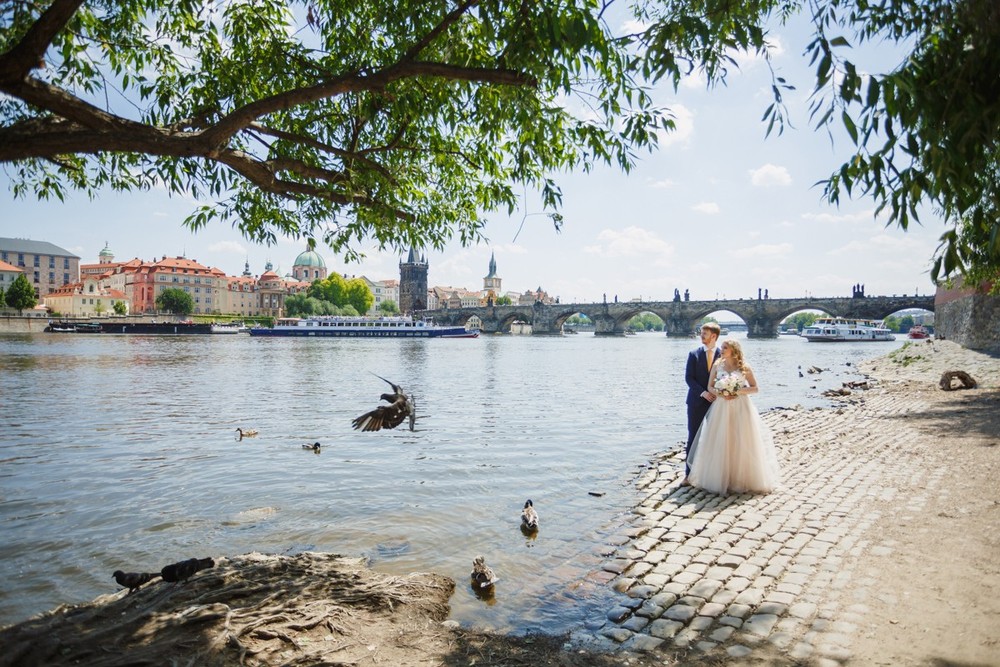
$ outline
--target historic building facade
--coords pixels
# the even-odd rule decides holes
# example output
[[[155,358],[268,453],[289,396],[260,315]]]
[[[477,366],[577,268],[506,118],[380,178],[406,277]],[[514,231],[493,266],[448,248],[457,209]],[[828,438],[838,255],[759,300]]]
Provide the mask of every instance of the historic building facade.
[[[0,260],[21,269],[35,290],[38,299],[59,287],[68,283],[80,281],[80,258],[66,250],[48,242],[14,238],[0,238]]]
[[[415,249],[411,248],[407,260],[400,263],[399,300],[398,304],[400,312],[405,314],[427,309],[428,279],[428,264],[426,257],[418,258]]]

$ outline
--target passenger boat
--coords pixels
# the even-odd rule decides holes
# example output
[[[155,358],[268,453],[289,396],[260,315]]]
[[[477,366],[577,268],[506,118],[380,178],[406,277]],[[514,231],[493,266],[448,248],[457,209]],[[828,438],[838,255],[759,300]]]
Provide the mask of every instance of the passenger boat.
[[[930,333],[927,328],[922,325],[915,325],[911,327],[908,333],[908,338],[913,339],[926,339],[930,337]]]
[[[360,337],[451,338],[474,338],[479,336],[478,330],[468,330],[462,326],[450,326],[436,325],[430,320],[416,320],[409,316],[358,317],[344,316],[312,316],[305,318],[279,318],[274,327],[251,327],[250,336],[334,337]]]
[[[249,331],[249,328],[242,323],[238,322],[233,322],[229,323],[211,323],[211,334],[235,334]]]
[[[801,335],[811,342],[853,342],[894,341],[895,337],[890,329],[886,328],[882,320],[851,319],[836,317],[838,318],[819,318],[813,324],[802,331]]]

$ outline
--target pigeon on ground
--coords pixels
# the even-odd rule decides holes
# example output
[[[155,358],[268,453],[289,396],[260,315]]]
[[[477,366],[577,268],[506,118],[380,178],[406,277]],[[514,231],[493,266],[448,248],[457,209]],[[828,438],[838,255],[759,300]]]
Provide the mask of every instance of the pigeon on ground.
[[[539,516],[533,507],[532,501],[529,498],[525,503],[521,514],[522,528],[527,531],[532,532],[538,529]]]
[[[395,428],[408,419],[410,431],[414,430],[416,416],[414,402],[403,390],[400,386],[377,375],[392,387],[393,393],[383,393],[380,397],[383,401],[387,401],[389,405],[380,405],[374,409],[352,420],[353,429],[367,431],[375,431]]]
[[[163,580],[169,583],[173,583],[186,580],[201,570],[214,567],[215,564],[212,558],[192,558],[172,564],[163,567],[160,574]]]
[[[118,584],[129,589],[129,594],[133,593],[143,585],[161,575],[156,573],[125,572],[117,570],[113,573],[113,577]]]

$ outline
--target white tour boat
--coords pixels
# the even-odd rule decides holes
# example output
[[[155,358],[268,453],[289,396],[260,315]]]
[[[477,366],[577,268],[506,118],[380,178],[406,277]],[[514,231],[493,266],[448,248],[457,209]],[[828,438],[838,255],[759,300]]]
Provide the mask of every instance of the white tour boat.
[[[280,318],[273,327],[252,327],[249,332],[253,336],[332,337],[389,337],[422,338],[436,337],[443,338],[476,338],[480,333],[476,330],[468,330],[463,326],[450,326],[436,325],[428,320],[416,320],[409,316],[359,317],[341,316],[312,316],[304,318]]]
[[[861,342],[882,341],[894,341],[895,337],[892,331],[886,327],[883,321],[879,320],[837,318],[819,318],[813,324],[802,331],[801,335],[811,342],[846,342],[857,341]]]

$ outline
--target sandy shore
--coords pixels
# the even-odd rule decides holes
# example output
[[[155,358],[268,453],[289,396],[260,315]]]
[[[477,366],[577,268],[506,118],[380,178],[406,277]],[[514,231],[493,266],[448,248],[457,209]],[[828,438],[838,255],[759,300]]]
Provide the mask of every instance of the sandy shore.
[[[869,389],[855,389],[833,408],[771,411],[764,416],[775,435],[783,468],[783,488],[766,496],[717,496],[678,485],[676,460],[653,461],[637,482],[644,498],[603,566],[589,576],[586,585],[610,586],[620,593],[616,605],[588,626],[601,641],[589,646],[568,646],[564,638],[499,636],[458,628],[445,620],[453,582],[434,575],[391,577],[374,573],[357,561],[318,553],[284,558],[248,554],[223,560],[181,587],[152,583],[130,596],[121,591],[86,604],[60,608],[0,631],[0,665],[62,664],[351,665],[701,665],[744,664],[837,666],[842,665],[1000,666],[1000,359],[965,350],[948,341],[916,343],[860,367],[870,376]],[[942,372],[964,370],[980,382],[977,389],[945,392],[937,386]]]

